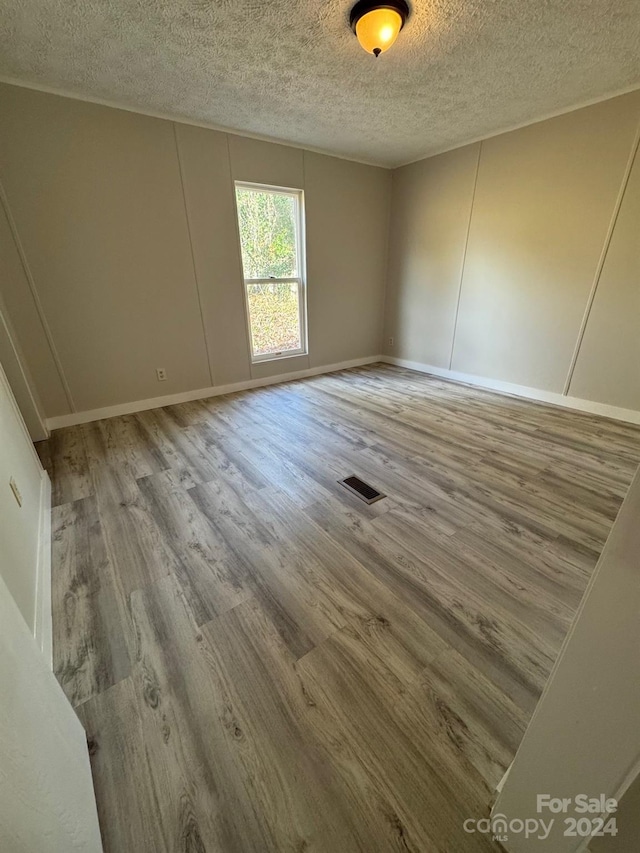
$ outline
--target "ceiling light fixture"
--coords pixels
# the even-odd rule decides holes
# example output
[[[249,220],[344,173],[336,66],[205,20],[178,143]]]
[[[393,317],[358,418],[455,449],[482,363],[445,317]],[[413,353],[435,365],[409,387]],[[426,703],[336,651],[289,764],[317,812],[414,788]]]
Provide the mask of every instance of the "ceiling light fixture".
[[[359,0],[351,10],[350,19],[351,28],[356,35],[360,44],[366,52],[372,53],[376,56],[390,48],[396,40],[398,35],[409,15],[409,8],[405,0],[387,0],[387,2],[376,2],[376,0]]]

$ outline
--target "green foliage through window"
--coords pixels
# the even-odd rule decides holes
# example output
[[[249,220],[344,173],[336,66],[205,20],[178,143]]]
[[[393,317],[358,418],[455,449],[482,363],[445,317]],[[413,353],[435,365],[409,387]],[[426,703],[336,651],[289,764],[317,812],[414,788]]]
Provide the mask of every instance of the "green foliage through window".
[[[298,294],[298,283],[278,283],[248,284],[247,289],[253,350],[255,355],[263,355],[301,349],[301,339]]]
[[[244,277],[248,279],[273,277],[278,279],[298,276],[296,253],[295,224],[296,209],[295,198],[290,195],[237,187],[236,193]]]
[[[275,190],[238,184],[236,188],[238,219],[253,359],[259,360],[289,353],[302,352],[305,348],[305,292],[298,255],[300,240],[301,193]]]

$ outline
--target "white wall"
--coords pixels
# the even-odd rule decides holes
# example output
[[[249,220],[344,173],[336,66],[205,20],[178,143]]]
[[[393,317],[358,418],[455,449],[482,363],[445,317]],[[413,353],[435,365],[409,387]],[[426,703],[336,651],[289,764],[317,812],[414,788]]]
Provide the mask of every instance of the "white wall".
[[[0,578],[0,715],[0,849],[5,853],[98,853],[102,850],[85,734],[73,710],[34,641],[4,581]]]
[[[102,850],[85,734],[75,714],[53,674],[51,666],[50,523],[50,482],[41,466],[0,365],[0,779],[0,850],[15,853],[98,853]],[[23,500],[20,507],[9,487],[11,477],[16,481]]]
[[[634,92],[398,169],[393,176],[391,239],[384,352],[391,356],[465,374],[562,395],[567,384],[571,396],[636,411],[640,410],[640,345],[637,324],[640,308],[640,253],[637,226],[640,207],[640,156],[636,156],[630,179],[626,184],[637,143],[640,118],[640,92]],[[596,293],[583,338],[583,320]],[[573,377],[573,356],[579,350]]]
[[[41,629],[41,601],[38,595],[38,585],[46,580],[42,574],[46,570],[46,554],[41,551],[43,529],[49,508],[48,497],[48,477],[42,469],[10,390],[4,371],[0,365],[0,573],[31,632],[36,635]],[[11,476],[15,479],[22,497],[22,507],[17,504],[9,484]],[[45,638],[44,647],[50,649],[50,639]]]
[[[15,332],[10,323],[0,294],[0,363],[3,367],[10,386],[28,430],[29,434],[33,441],[39,441],[47,438],[49,434],[42,405],[29,372]]]
[[[0,221],[0,237],[6,244],[0,289],[48,418],[214,386],[262,378],[372,356],[380,353],[385,282],[390,171],[299,150],[6,85],[0,85],[0,179],[3,189],[5,222]],[[233,179],[294,187],[305,190],[309,317],[309,355],[252,365],[249,358]],[[165,367],[168,381],[158,384],[154,368]]]

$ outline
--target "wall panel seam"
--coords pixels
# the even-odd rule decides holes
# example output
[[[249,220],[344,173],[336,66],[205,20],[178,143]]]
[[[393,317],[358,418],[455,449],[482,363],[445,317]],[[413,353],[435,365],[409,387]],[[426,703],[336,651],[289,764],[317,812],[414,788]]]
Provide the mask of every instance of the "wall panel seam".
[[[244,272],[241,247],[240,231],[238,218],[237,207],[236,191],[230,140],[230,133],[225,133],[228,159],[230,188],[231,188],[233,212],[235,223],[235,231],[240,260],[240,271],[242,282],[242,294],[244,309],[245,340],[247,355],[247,360],[249,371],[249,377],[255,378],[249,327],[248,322],[249,314],[246,288],[244,278]],[[303,184],[304,182],[304,153],[303,155]]]
[[[384,286],[382,306],[381,341],[380,352],[383,353],[387,352],[386,340],[389,329],[390,297],[391,250],[391,238],[392,216],[394,190],[395,170],[390,172],[388,194],[387,210],[385,260],[384,267]]]
[[[176,122],[172,122],[172,126],[174,138],[180,183],[186,222],[190,253],[201,321],[209,377],[212,385],[215,385],[214,376],[208,342],[201,295],[201,290],[198,276],[193,243],[191,221],[190,217],[181,156]]]
[[[640,121],[639,121],[619,190],[614,206],[609,226],[606,233],[602,250],[596,268],[593,280],[586,304],[563,390],[563,395],[568,395],[575,370],[600,281],[622,205],[640,143]]]
[[[5,189],[0,178],[0,202],[3,206],[12,235],[31,294],[56,368],[69,406],[72,413],[77,411],[62,365],[61,361],[54,343],[53,336],[48,324],[37,290],[34,278],[11,211]]]
[[[456,336],[463,281],[470,233],[473,212],[478,178],[480,161],[482,149],[482,140],[478,145],[478,153],[473,187],[468,221],[460,272],[458,292],[454,319],[452,339],[448,369],[452,369],[452,365]]]

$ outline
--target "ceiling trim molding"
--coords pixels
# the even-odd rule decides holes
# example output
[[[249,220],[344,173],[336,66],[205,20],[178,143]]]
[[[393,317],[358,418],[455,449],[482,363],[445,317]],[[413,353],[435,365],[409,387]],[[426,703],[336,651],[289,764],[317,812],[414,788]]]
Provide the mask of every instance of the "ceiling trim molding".
[[[26,81],[0,74],[0,83],[28,89],[110,108],[117,109],[153,118],[196,127],[270,143],[285,146],[363,165],[390,170],[396,167],[378,162],[365,160],[329,151],[325,149],[308,146],[282,139],[222,126],[207,122],[194,120],[181,116],[145,109],[122,102],[80,94],[64,89]]]
[[[639,82],[619,90],[581,102],[573,106],[560,109],[514,125],[508,126],[486,135],[475,137],[464,142],[440,149],[426,155],[421,156],[388,168],[397,169],[455,150],[533,125],[618,97],[640,90],[640,80]]]
[[[640,90],[640,81],[627,87],[584,101],[572,106],[556,110],[516,124],[507,126],[490,133],[469,139],[461,143],[443,147],[395,165],[390,165],[379,162],[360,159],[322,149],[285,140],[187,118],[151,110],[147,110],[121,102],[84,95],[60,88],[29,82],[0,74],[1,83],[107,107],[162,120],[201,128],[260,141],[289,147],[359,164],[391,171],[446,153],[545,121],[618,97]]]

